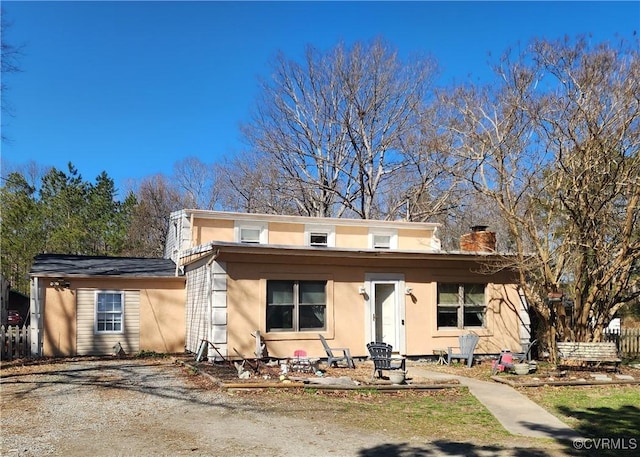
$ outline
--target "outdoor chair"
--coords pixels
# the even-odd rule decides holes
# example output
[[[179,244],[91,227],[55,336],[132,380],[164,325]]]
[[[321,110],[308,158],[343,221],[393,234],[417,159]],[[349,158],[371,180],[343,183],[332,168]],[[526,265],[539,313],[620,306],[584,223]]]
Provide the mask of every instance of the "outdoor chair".
[[[471,333],[459,336],[459,347],[456,348],[452,347],[448,347],[447,354],[447,364],[451,364],[452,359],[467,360],[467,368],[471,368],[473,363],[474,351],[479,340],[479,336]],[[454,348],[458,350],[458,352],[454,352]]]
[[[355,368],[355,363],[351,355],[349,348],[330,347],[327,342],[325,338],[320,334],[319,335],[320,339],[327,355],[327,365],[330,367],[334,365],[338,368],[338,363],[344,361],[349,368]],[[334,350],[337,353],[342,352],[341,356],[334,354]]]
[[[378,373],[378,377],[382,379],[382,370],[400,370],[405,371],[406,358],[402,357],[393,357],[392,352],[392,345],[381,342],[372,342],[367,344],[367,348],[370,354],[370,358],[373,362],[374,366],[372,374],[372,380],[375,376],[376,372]]]

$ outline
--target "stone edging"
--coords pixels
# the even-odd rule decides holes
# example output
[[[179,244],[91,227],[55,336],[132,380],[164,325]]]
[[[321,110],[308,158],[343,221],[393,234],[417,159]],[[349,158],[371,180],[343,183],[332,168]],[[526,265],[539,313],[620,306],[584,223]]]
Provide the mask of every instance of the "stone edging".
[[[387,392],[391,392],[403,390],[434,390],[465,387],[460,384],[415,384],[393,385],[389,384],[357,385],[352,386],[346,385],[337,385],[317,384],[300,382],[276,383],[257,382],[237,383],[227,383],[202,370],[198,370],[198,374],[206,377],[220,388],[231,390],[240,390],[245,389],[249,390],[260,389],[300,389],[305,388],[319,390],[375,390]],[[187,362],[180,361],[177,363],[190,368],[197,369],[198,367]]]
[[[339,385],[328,385],[308,383],[293,382],[285,384],[281,383],[219,383],[220,387],[231,390],[250,389],[304,389],[302,388],[317,390],[351,390],[355,391],[362,390],[372,390],[384,392],[392,392],[406,390],[420,391],[429,390],[438,390],[465,387],[458,384],[424,384],[418,385],[414,384],[398,385],[357,385],[353,386]]]

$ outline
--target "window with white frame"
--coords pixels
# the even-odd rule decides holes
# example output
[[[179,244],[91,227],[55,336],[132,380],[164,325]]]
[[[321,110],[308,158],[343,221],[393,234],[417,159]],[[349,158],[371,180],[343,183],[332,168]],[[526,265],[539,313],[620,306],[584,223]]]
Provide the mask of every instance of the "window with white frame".
[[[326,281],[271,280],[270,280],[267,283],[266,328],[268,332],[281,331],[301,331],[322,330],[326,329]]]
[[[236,223],[235,229],[236,233],[236,241],[241,243],[256,244],[266,244],[268,238],[267,223],[257,223]]]
[[[438,283],[437,324],[438,328],[479,328],[486,326],[486,310],[485,293],[486,285],[473,283]]]
[[[388,230],[371,230],[369,233],[369,244],[370,248],[377,249],[397,249],[397,235],[396,231]]]
[[[95,302],[95,321],[96,325],[95,328],[97,333],[122,333],[124,325],[124,293],[120,291],[97,291]]]
[[[312,246],[323,247],[327,247],[328,245],[328,235],[327,233],[319,232],[311,232],[309,236],[310,239],[309,244]]]
[[[335,247],[335,229],[333,226],[315,225],[305,225],[305,238],[307,246],[322,247]]]

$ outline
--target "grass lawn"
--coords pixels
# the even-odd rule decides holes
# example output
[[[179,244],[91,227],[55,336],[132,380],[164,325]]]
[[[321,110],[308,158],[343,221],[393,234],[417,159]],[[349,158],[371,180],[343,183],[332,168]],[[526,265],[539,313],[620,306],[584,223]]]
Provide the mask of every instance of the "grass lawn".
[[[485,407],[464,386],[430,391],[417,391],[381,392],[372,390],[336,391],[307,389],[293,390],[273,389],[269,391],[243,391],[235,393],[258,403],[265,412],[308,419],[318,423],[339,424],[346,427],[380,432],[418,447],[411,450],[421,456],[419,444],[428,442],[446,452],[453,452],[457,455],[475,454],[480,451],[491,455],[500,455],[510,449],[518,448],[522,450],[512,455],[525,456],[563,456],[562,445],[551,440],[520,437],[509,434]]]
[[[372,389],[351,390],[293,389],[240,390],[232,393],[247,400],[265,412],[310,420],[317,424],[335,424],[356,430],[378,431],[396,440],[402,440],[412,447],[404,450],[407,455],[427,455],[434,447],[446,454],[461,455],[510,455],[539,457],[585,455],[568,443],[561,443],[552,439],[532,438],[511,435],[464,386],[458,385],[442,389],[419,391],[415,390],[379,391]],[[586,455],[610,456],[617,455],[640,455],[640,386],[548,386],[533,388],[518,388],[521,392],[555,415],[585,438],[624,439],[627,446],[637,442],[637,448],[627,452],[623,449],[599,449]],[[456,366],[429,366],[435,371],[472,377],[491,382],[490,371],[485,364],[468,369]],[[379,455],[404,455],[393,450]],[[368,378],[370,374],[369,368],[360,374]],[[350,370],[347,374],[356,374]]]
[[[548,386],[536,388],[519,388],[520,391],[558,417],[585,437],[592,438],[607,438],[611,437],[636,438],[638,445],[638,455],[640,455],[640,386],[636,385],[626,386]]]
[[[491,455],[511,454],[510,449],[519,448],[514,455],[527,456],[595,455],[599,456],[640,455],[640,386],[546,386],[537,388],[519,388],[521,392],[554,414],[586,438],[595,439],[603,438],[624,441],[610,442],[609,446],[618,446],[617,449],[599,449],[584,453],[566,445],[550,440],[530,438],[510,435],[488,411],[463,387],[459,387],[430,391],[377,392],[372,390],[350,391],[329,391],[309,389],[295,390],[274,389],[267,392],[239,392],[235,395],[247,396],[261,405],[265,411],[368,430],[377,430],[410,443],[431,442],[445,451],[452,449],[458,451],[462,445],[471,453],[487,452]],[[627,449],[636,443],[638,448]]]

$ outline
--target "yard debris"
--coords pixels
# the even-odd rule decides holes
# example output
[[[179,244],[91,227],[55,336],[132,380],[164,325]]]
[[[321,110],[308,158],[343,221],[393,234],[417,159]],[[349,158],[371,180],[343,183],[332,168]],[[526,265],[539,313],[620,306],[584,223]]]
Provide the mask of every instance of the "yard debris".
[[[126,353],[123,348],[120,342],[117,342],[112,348],[112,352],[113,356],[118,357],[125,357]]]
[[[234,365],[237,371],[238,377],[238,378],[243,379],[249,379],[250,377],[250,372],[243,369],[246,361],[242,361],[242,363],[234,362]]]
[[[337,386],[357,386],[361,384],[347,376],[342,376],[340,377],[324,377],[320,378],[306,377],[295,377],[289,378],[294,381],[304,382],[310,384],[326,385]]]

